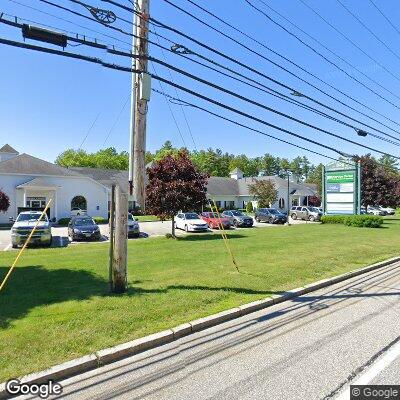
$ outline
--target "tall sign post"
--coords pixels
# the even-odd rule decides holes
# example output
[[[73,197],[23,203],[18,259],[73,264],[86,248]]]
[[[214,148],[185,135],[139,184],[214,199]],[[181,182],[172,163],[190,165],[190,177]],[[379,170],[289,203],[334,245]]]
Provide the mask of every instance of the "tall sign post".
[[[324,167],[323,172],[323,203],[324,213],[329,215],[340,214],[361,214],[361,168],[360,163],[355,162],[350,159],[346,159],[331,163]]]

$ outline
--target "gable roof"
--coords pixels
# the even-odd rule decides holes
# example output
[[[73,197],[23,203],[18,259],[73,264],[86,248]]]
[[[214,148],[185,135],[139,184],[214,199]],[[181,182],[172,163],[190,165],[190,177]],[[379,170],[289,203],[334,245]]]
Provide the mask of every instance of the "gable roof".
[[[49,184],[49,183],[45,178],[39,177],[37,178],[35,178],[17,186],[17,188],[23,188],[28,187],[26,188],[39,187],[57,187],[53,184]]]
[[[18,151],[17,151],[12,147],[8,144],[6,144],[0,148],[0,153],[7,153],[18,154]]]
[[[0,173],[15,174],[38,175],[65,176],[80,176],[80,174],[76,172],[70,170],[32,156],[24,153],[5,161],[0,162]]]
[[[123,170],[107,169],[98,168],[82,167],[68,167],[69,170],[79,174],[85,176],[89,177],[105,186],[109,188],[114,184],[118,184],[123,192],[128,192],[128,171]]]

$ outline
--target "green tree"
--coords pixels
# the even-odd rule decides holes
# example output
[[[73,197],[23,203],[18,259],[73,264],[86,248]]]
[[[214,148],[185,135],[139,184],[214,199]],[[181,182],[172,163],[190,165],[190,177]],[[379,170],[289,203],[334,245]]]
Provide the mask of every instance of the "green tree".
[[[386,155],[382,155],[382,156],[378,161],[385,169],[387,172],[395,174],[399,174],[400,173],[399,169],[399,165],[397,160],[395,158],[385,154]]]
[[[315,167],[310,168],[310,170],[308,176],[305,183],[309,183],[316,184],[317,186],[318,195],[322,197],[322,178],[323,164],[321,163]]]
[[[251,201],[249,201],[248,203],[247,201],[246,208],[246,212],[249,213],[253,213],[254,210],[253,205]]]
[[[274,183],[270,180],[258,180],[253,183],[249,185],[249,190],[250,194],[254,196],[258,203],[258,208],[268,207],[277,201],[278,197],[278,192],[276,188]]]

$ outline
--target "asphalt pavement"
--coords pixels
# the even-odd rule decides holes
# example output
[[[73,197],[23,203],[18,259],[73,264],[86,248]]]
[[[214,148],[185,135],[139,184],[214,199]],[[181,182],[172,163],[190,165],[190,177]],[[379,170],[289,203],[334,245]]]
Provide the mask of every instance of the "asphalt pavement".
[[[367,383],[400,383],[400,262],[332,286],[291,300],[189,336],[174,342],[60,382],[64,388],[63,399],[158,399],[197,399],[277,399],[304,400],[345,398],[350,384],[362,379]]]
[[[171,221],[153,221],[151,222],[140,222],[139,224],[141,233],[140,238],[146,238],[150,237],[163,236],[171,232]],[[52,227],[53,242],[52,247],[65,247],[71,244],[77,244],[81,245],[89,242],[77,242],[71,243],[68,238],[67,227]],[[0,251],[5,250],[11,250],[11,245],[10,241],[11,237],[11,230],[0,230]],[[109,229],[108,225],[99,225],[102,236],[101,242],[107,241],[109,238]],[[254,222],[254,227],[258,228],[273,227],[282,226],[280,225],[273,225],[266,223],[260,223]],[[200,234],[198,233],[187,233],[181,230],[176,230],[176,234],[179,236],[190,234]],[[302,223],[299,221],[292,221],[295,223]],[[213,231],[214,233],[218,233],[218,229]],[[251,228],[237,228],[240,229],[253,229]]]

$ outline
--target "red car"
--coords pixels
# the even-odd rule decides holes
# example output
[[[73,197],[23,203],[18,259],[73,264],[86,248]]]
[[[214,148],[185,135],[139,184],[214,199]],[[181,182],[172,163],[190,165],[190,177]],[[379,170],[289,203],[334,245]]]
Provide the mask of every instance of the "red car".
[[[201,215],[201,219],[203,219],[208,225],[211,229],[215,229],[220,228],[221,223],[222,224],[224,229],[230,229],[231,225],[230,219],[221,215],[219,218],[217,213],[209,212],[203,212]]]

